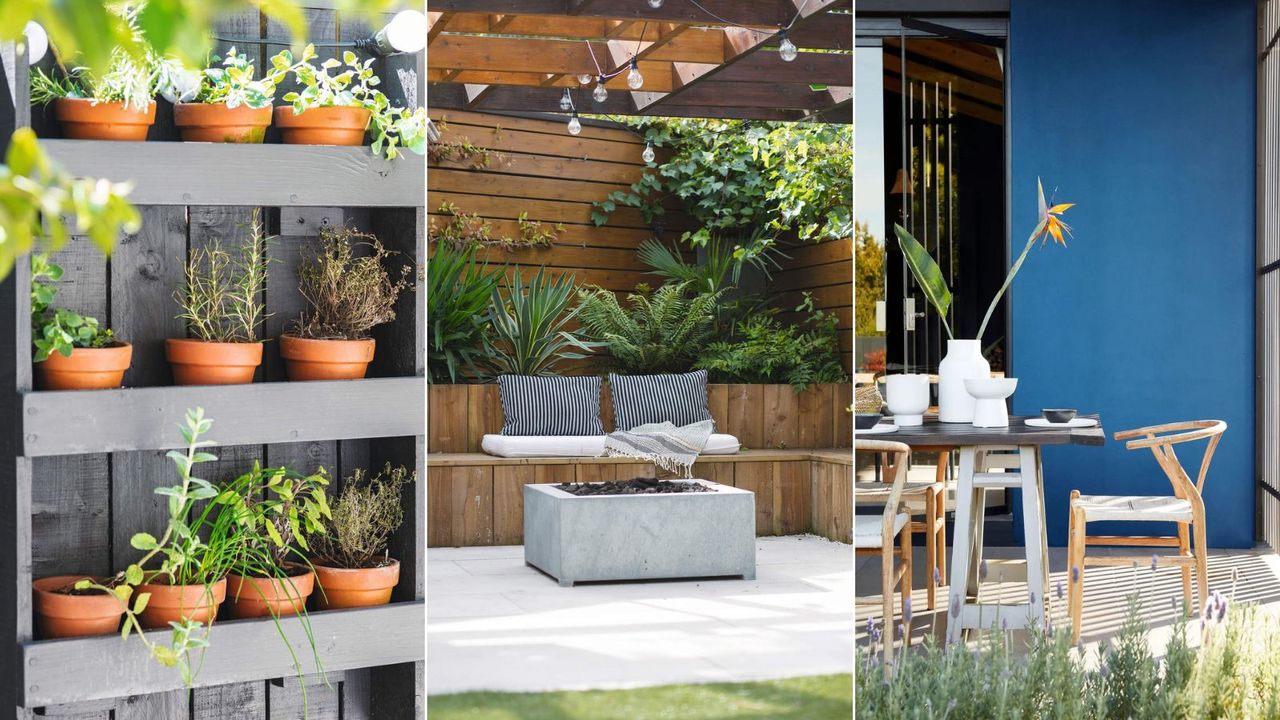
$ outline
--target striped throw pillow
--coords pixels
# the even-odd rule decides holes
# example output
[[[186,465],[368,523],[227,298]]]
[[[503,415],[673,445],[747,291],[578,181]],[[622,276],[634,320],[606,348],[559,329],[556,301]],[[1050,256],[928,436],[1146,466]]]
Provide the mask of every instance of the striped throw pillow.
[[[500,434],[510,436],[574,436],[603,435],[604,431],[600,416],[601,377],[552,377],[509,375],[501,375],[497,378],[504,415],[504,424]]]
[[[670,422],[677,426],[713,419],[709,411],[707,393],[707,371],[699,370],[688,374],[628,375],[610,374],[609,379],[616,430],[628,430],[647,423]]]

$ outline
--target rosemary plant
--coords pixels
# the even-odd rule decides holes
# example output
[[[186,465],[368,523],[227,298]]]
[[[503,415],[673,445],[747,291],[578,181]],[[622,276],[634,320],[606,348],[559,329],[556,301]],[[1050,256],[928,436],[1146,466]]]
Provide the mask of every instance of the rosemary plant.
[[[173,295],[181,310],[178,318],[183,320],[192,336],[204,341],[249,343],[259,341],[258,327],[266,317],[263,301],[268,273],[267,239],[264,235],[259,210],[254,209],[248,236],[235,255],[224,249],[217,239],[205,247],[192,250],[185,268],[185,285]]]

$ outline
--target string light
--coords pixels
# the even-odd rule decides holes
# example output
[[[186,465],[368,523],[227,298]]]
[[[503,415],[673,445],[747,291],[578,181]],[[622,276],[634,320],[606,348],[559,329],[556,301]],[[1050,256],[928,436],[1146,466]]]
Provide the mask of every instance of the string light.
[[[605,78],[602,76],[598,76],[596,86],[592,92],[592,96],[595,101],[599,103],[605,101],[608,96],[608,92],[604,84]]]
[[[559,103],[560,110],[567,112],[573,109],[572,99],[568,88],[565,88]]]
[[[567,128],[569,134],[577,136],[581,131],[582,127],[577,113],[575,110],[572,116],[568,123]]]
[[[655,158],[655,153],[651,143],[646,143],[646,147],[642,153],[642,159],[647,163],[653,162]]]
[[[41,25],[33,21],[27,21],[23,33],[27,47],[28,61],[30,65],[34,65],[40,61],[48,51],[49,42],[47,33]]]
[[[633,90],[639,90],[643,84],[643,77],[638,69],[638,65],[637,60],[633,57],[630,63],[630,69],[627,75],[627,86]]]
[[[780,32],[781,40],[779,44],[778,52],[781,59],[786,62],[791,62],[795,60],[798,54],[798,49],[789,38],[785,29]]]
[[[663,4],[663,0],[647,0],[647,3],[651,9],[659,9]]]
[[[577,79],[580,85],[586,85],[591,82],[592,76],[586,73],[582,73],[577,76]]]

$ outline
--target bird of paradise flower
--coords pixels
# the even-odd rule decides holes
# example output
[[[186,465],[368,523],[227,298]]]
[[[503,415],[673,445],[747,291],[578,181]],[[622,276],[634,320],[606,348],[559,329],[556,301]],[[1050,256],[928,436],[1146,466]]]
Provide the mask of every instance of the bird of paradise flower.
[[[975,339],[981,340],[994,311],[1024,262],[1031,248],[1040,240],[1042,246],[1051,239],[1066,248],[1066,237],[1073,237],[1071,229],[1061,218],[1061,214],[1073,207],[1075,203],[1062,203],[1049,206],[1046,202],[1041,181],[1037,177],[1038,211],[1038,222],[998,291],[993,298],[985,314]],[[895,224],[895,230],[907,264],[926,297],[937,311],[949,338],[954,337],[947,319],[952,297],[940,269],[924,247],[902,226]]]

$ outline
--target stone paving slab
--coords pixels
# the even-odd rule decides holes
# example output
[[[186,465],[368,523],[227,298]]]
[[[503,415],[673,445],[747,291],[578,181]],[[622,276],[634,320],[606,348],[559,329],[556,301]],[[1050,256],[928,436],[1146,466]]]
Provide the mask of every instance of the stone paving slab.
[[[428,549],[428,693],[439,694],[474,690],[537,691],[632,687],[695,682],[746,681],[818,674],[851,672],[854,628],[852,547],[809,535],[757,539],[758,579],[751,581],[729,579],[586,585],[561,589],[555,580],[524,564],[521,546]]]

